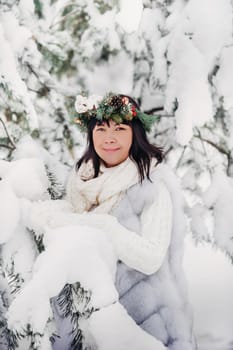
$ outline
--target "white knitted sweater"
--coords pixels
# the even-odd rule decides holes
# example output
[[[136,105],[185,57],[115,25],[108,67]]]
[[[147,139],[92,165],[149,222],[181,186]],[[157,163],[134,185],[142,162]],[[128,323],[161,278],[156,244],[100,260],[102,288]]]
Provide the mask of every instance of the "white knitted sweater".
[[[101,228],[107,231],[113,243],[118,259],[122,261],[128,266],[145,274],[151,274],[157,271],[162,264],[170,242],[172,225],[172,204],[170,195],[164,183],[160,180],[159,186],[156,186],[158,190],[156,191],[153,203],[143,208],[140,219],[141,225],[140,236],[134,232],[129,230],[119,223],[114,216],[106,214],[92,214],[91,210],[88,214],[82,215],[82,221],[86,219],[88,225]],[[72,172],[68,180],[67,187],[67,199],[75,198],[70,194],[77,192],[76,183],[76,173]],[[75,207],[74,203],[70,203]]]
[[[134,232],[129,230],[119,223],[117,222],[109,227],[109,232],[118,258],[130,267],[145,274],[153,274],[159,269],[162,264],[170,242],[172,225],[172,205],[170,196],[164,184],[161,182],[157,195],[153,203],[149,206],[144,208],[141,217],[141,231],[139,235]]]

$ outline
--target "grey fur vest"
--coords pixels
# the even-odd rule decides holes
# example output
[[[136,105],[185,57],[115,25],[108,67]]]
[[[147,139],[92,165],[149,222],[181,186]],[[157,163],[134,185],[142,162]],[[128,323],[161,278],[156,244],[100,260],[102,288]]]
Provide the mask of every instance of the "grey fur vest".
[[[161,180],[164,181],[171,195],[173,206],[173,227],[170,245],[164,261],[160,269],[152,275],[146,275],[128,267],[123,262],[118,262],[118,265],[115,284],[120,296],[120,301],[124,306],[132,318],[146,331],[160,340],[171,350],[192,350],[196,349],[195,340],[192,331],[192,312],[188,300],[186,282],[182,267],[183,249],[183,244],[186,227],[183,209],[183,201],[177,180],[168,167],[164,165],[160,165],[154,173],[152,177],[153,183],[146,179],[142,184],[137,184],[128,189],[125,195],[113,213],[117,218],[120,223],[129,229],[140,234],[140,215],[144,206],[151,201],[151,195],[156,192],[151,189]]]

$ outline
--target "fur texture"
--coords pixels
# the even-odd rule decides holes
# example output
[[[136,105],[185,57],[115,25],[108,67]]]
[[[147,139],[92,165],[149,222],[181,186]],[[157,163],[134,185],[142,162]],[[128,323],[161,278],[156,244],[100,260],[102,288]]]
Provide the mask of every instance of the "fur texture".
[[[173,206],[173,227],[170,245],[164,261],[160,269],[152,275],[148,276],[135,270],[131,269],[121,262],[118,263],[116,279],[116,286],[120,296],[120,301],[134,320],[146,331],[160,340],[171,350],[192,350],[196,349],[195,340],[192,331],[192,313],[188,301],[186,282],[182,267],[183,249],[183,241],[186,230],[185,220],[183,210],[183,200],[178,181],[166,165],[158,165],[157,170],[152,175],[152,183],[148,180],[144,180],[141,186],[139,183],[133,186],[127,191],[125,196],[119,204],[114,213],[120,223],[129,229],[140,234],[140,215],[144,206],[153,201],[153,197],[156,192],[155,188],[161,180],[165,183],[171,195]]]

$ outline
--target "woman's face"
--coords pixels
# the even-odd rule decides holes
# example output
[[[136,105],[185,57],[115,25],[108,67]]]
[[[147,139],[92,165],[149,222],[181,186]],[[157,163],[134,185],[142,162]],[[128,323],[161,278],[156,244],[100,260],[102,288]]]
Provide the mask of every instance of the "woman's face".
[[[117,124],[113,121],[111,119],[108,126],[107,122],[100,125],[96,125],[93,130],[93,141],[95,150],[98,155],[103,161],[107,167],[112,167],[119,164],[124,161],[128,157],[130,148],[132,144],[132,129],[129,125],[123,124]]]

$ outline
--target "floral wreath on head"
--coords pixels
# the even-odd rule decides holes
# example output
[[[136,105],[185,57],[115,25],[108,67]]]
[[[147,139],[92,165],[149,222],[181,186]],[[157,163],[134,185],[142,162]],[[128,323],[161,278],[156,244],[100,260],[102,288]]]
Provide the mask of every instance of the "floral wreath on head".
[[[92,95],[88,97],[81,95],[76,96],[75,107],[76,113],[74,121],[82,130],[86,130],[89,122],[93,117],[100,122],[110,120],[110,119],[114,121],[118,124],[133,120],[137,118],[142,122],[144,128],[148,133],[151,129],[153,123],[159,119],[159,117],[154,115],[150,115],[142,112],[133,104],[127,96],[109,93],[103,97],[96,95]]]

